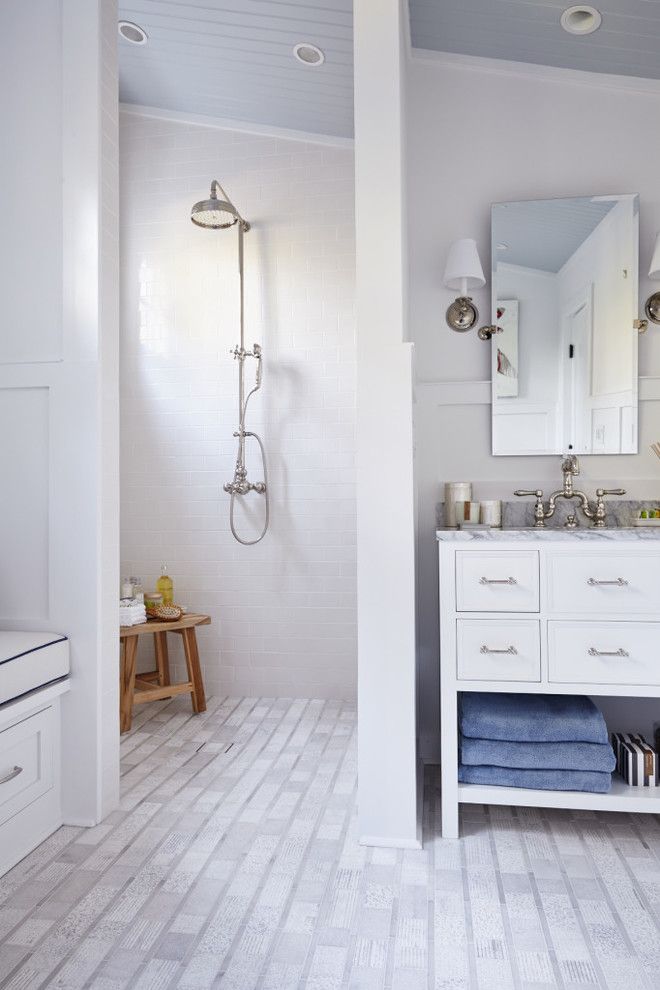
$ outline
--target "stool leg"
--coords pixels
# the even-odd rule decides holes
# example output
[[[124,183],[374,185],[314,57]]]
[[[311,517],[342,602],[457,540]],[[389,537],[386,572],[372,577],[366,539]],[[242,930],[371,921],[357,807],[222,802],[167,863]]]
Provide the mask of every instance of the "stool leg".
[[[166,686],[171,684],[169,664],[169,657],[166,633],[161,631],[154,634],[156,664],[158,672],[158,680],[159,686]]]
[[[193,687],[191,695],[193,709],[195,713],[206,711],[206,701],[197,645],[195,628],[191,627],[182,630],[182,635],[189,679],[192,683]]]
[[[130,730],[132,723],[133,695],[134,697],[138,636],[129,636],[124,641],[124,645],[121,682],[120,687],[120,731],[123,733]]]

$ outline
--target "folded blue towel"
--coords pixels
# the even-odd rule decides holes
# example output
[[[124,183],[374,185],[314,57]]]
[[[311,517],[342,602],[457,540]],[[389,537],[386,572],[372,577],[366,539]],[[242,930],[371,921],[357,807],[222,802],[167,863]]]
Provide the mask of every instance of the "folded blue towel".
[[[467,783],[549,790],[594,792],[595,793],[608,793],[611,785],[611,774],[597,771],[545,770],[538,770],[507,768],[492,766],[467,766],[460,764],[458,772],[459,782]]]
[[[584,742],[604,744],[608,743],[608,732],[602,714],[589,698],[582,696],[464,692],[461,696],[460,728],[464,736],[473,738],[525,742]]]
[[[610,743],[604,744],[577,742],[537,742],[533,743],[461,737],[461,760],[464,765],[492,766],[521,769],[542,770],[576,770],[610,772],[614,770],[617,761]]]

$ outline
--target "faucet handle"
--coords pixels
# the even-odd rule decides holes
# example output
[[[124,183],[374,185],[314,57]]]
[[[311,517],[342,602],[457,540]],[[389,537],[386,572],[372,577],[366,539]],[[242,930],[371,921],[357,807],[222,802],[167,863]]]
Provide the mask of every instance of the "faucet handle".
[[[536,498],[534,509],[535,528],[540,528],[545,527],[545,509],[543,503],[543,490],[515,490],[514,493],[517,496],[532,496]]]
[[[626,494],[626,490],[621,488],[607,490],[599,487],[596,491],[596,501],[595,512],[593,513],[594,523],[594,527],[601,528],[605,527],[606,509],[604,499],[604,495],[622,495]]]

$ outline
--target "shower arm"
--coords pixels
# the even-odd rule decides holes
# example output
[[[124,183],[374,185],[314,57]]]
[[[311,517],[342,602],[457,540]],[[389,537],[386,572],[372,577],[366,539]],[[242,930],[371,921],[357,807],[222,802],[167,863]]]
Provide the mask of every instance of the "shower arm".
[[[216,200],[218,189],[223,197],[225,202],[230,205],[239,223],[239,228],[246,232],[251,228],[249,222],[244,219],[228,196],[218,180],[214,179],[211,184],[211,198]]]

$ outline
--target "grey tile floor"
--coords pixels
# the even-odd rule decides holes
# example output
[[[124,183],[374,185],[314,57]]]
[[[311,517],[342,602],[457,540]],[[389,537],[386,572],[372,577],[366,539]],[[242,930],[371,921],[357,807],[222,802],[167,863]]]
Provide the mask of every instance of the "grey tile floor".
[[[181,699],[142,708],[131,733],[122,740],[123,793],[120,809],[93,830],[64,827],[0,881],[0,986],[5,990],[35,990],[40,987],[157,990],[165,988],[243,990],[531,990],[598,987],[644,990],[660,988],[660,820],[653,817],[474,807],[463,813],[463,838],[452,841],[439,837],[438,771],[427,770],[424,851],[367,850],[356,843],[355,711],[337,702],[237,699],[212,700],[205,715],[192,718],[187,702]]]

